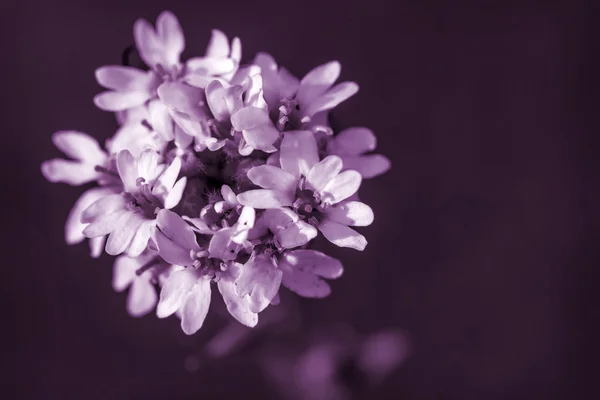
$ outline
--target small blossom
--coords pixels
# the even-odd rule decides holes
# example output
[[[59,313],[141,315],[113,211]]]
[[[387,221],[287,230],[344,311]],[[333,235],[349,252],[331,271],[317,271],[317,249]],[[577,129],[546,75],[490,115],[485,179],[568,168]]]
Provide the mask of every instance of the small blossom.
[[[340,62],[334,61],[316,67],[310,71],[299,81],[286,70],[278,67],[273,57],[266,53],[259,53],[254,62],[261,67],[265,76],[265,96],[269,105],[276,104],[280,112],[279,123],[284,126],[289,120],[296,127],[309,123],[315,117],[335,107],[358,92],[359,86],[353,82],[344,82],[334,85],[341,72]]]
[[[108,254],[117,255],[126,251],[129,256],[134,257],[139,255],[146,249],[148,241],[155,227],[155,213],[157,209],[174,207],[179,202],[186,183],[185,177],[176,182],[180,167],[180,162],[177,158],[166,168],[158,165],[158,154],[151,150],[146,150],[136,159],[126,150],[122,150],[117,157],[117,167],[124,186],[125,191],[121,194],[115,194],[103,197],[97,200],[82,213],[81,222],[90,224],[84,229],[83,234],[88,237],[95,237],[110,234],[105,247]]]
[[[367,226],[373,221],[373,213],[369,206],[358,201],[341,203],[357,191],[362,180],[358,172],[350,170],[342,172],[342,160],[337,156],[328,156],[319,162],[316,142],[311,131],[287,132],[281,144],[280,157],[281,168],[265,165],[252,168],[248,172],[249,180],[264,189],[251,190],[238,195],[238,202],[256,208],[276,208],[292,206],[297,214],[308,223],[317,227],[329,241],[339,246],[363,250],[367,244],[366,239],[348,226]]]

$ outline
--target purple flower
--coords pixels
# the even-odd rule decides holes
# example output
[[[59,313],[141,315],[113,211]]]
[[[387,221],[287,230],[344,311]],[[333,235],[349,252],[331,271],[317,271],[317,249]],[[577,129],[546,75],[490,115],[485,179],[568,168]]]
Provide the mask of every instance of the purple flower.
[[[238,202],[259,209],[291,206],[299,216],[318,228],[327,239],[338,246],[364,250],[367,243],[364,237],[348,226],[367,226],[373,222],[373,213],[370,207],[359,201],[343,202],[358,190],[361,182],[361,176],[358,172],[350,170],[342,172],[343,163],[340,157],[331,155],[319,161],[316,143],[313,133],[309,131],[287,132],[281,144],[280,157],[281,168],[265,165],[252,168],[248,172],[249,179],[255,184],[263,188],[248,191],[238,195]]]
[[[359,86],[353,82],[344,82],[334,85],[341,72],[340,62],[334,61],[316,67],[310,71],[299,81],[285,69],[278,67],[273,57],[266,53],[259,53],[253,62],[260,66],[263,72],[265,84],[265,97],[270,107],[274,107],[280,111],[279,123],[283,126],[290,120],[295,128],[310,122],[317,115],[332,109],[358,92]]]
[[[174,314],[181,318],[182,330],[190,335],[202,327],[210,306],[212,285],[216,284],[229,313],[245,326],[256,326],[260,312],[279,303],[279,291],[282,286],[304,297],[323,298],[332,291],[327,280],[339,278],[344,270],[339,260],[308,247],[319,231],[335,245],[364,251],[367,239],[350,227],[371,225],[374,217],[372,209],[357,198],[362,180],[389,170],[389,160],[381,155],[366,154],[375,148],[375,136],[367,128],[349,128],[334,136],[328,120],[329,111],[359,91],[355,82],[337,82],[342,66],[335,60],[312,69],[301,79],[296,78],[266,53],[259,53],[251,64],[241,65],[241,41],[214,29],[204,55],[181,60],[186,43],[179,21],[169,10],[159,14],[155,25],[141,18],[135,22],[133,32],[138,53],[149,69],[112,65],[97,68],[96,79],[106,90],[93,98],[99,109],[114,112],[119,126],[102,149],[96,140],[81,132],[69,131],[54,133],[53,141],[70,159],[51,159],[41,165],[42,174],[51,182],[94,185],[82,194],[67,217],[64,239],[71,245],[90,237],[91,256],[98,257],[103,247],[109,255],[118,255],[114,265],[114,288],[120,292],[129,288],[127,311],[134,316],[144,315],[155,309],[160,318]]]
[[[83,234],[88,237],[93,237],[109,235],[106,245],[106,252],[112,255],[117,255],[125,252],[132,257],[137,257],[145,250],[156,223],[155,218],[157,209],[174,207],[180,201],[186,182],[185,177],[177,181],[181,163],[178,157],[167,167],[158,164],[158,154],[152,150],[145,150],[136,160],[129,151],[123,150],[117,156],[117,168],[125,189],[124,193],[105,196],[92,203],[82,214],[81,222],[90,224],[84,229]]]

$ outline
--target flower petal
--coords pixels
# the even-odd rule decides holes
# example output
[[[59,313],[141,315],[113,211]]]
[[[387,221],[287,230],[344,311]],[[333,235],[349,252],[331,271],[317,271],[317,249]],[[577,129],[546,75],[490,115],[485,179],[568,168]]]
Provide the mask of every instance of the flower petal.
[[[373,210],[367,204],[356,201],[347,201],[328,208],[325,211],[328,219],[347,226],[368,226],[373,222],[374,218]]]
[[[196,240],[196,237],[192,229],[178,214],[166,209],[163,209],[158,212],[156,220],[157,226],[158,228],[166,237],[177,245],[183,248],[188,254],[192,250],[196,252],[200,250]]]
[[[330,220],[325,220],[319,224],[318,228],[329,241],[338,246],[352,248],[360,251],[364,250],[367,244],[365,237],[349,227]]]
[[[163,63],[163,44],[150,23],[143,19],[137,19],[134,24],[134,38],[138,52],[143,61],[150,67],[154,67],[158,64]]]
[[[234,282],[239,274],[239,267],[234,265],[230,267],[218,281],[217,283],[218,289],[222,296],[228,311],[233,317],[241,323],[249,327],[253,327],[257,325],[258,321],[258,315],[249,309],[250,304],[250,300],[249,296],[241,297],[236,294]]]
[[[223,58],[229,57],[230,52],[230,48],[228,39],[226,35],[221,31],[214,28],[211,33],[211,38],[207,47],[205,54],[206,57]]]
[[[273,144],[280,138],[280,133],[270,122],[268,124],[258,127],[248,129],[242,131],[243,137],[248,146],[252,149],[263,151],[266,153],[273,153],[277,151],[277,149]]]
[[[231,122],[233,127],[238,131],[246,130],[254,128],[260,127],[271,124],[269,116],[266,110],[256,107],[244,107],[235,112],[231,117]]]
[[[342,159],[339,156],[331,155],[326,157],[311,168],[307,175],[306,180],[314,190],[319,192],[323,190],[327,184],[337,176],[342,169],[343,165]]]
[[[181,160],[179,157],[175,157],[170,164],[165,170],[158,178],[153,187],[152,192],[155,195],[161,195],[165,196],[172,190],[174,186],[178,176],[181,169]]]
[[[186,63],[188,70],[192,71],[186,75],[186,79],[191,77],[190,81],[192,85],[198,87],[206,87],[207,84],[214,79],[214,76],[222,75],[230,72],[234,70],[236,66],[234,61],[229,58],[203,57],[193,57],[195,58],[188,59]],[[196,77],[192,77],[195,73]]]
[[[372,155],[354,156],[347,156],[343,157],[344,169],[349,170],[355,170],[360,173],[363,179],[369,179],[387,172],[391,166],[391,161],[385,156],[378,154],[370,154]]]
[[[302,249],[298,250],[288,251],[284,253],[283,260],[298,271],[315,274],[324,278],[331,279],[336,279],[342,276],[343,272],[343,266],[340,261],[321,252],[313,250]]]
[[[285,256],[280,259],[279,266],[283,273],[282,280],[282,285],[292,291],[301,296],[309,298],[322,298],[326,297],[331,293],[331,289],[328,283],[310,269],[308,262],[306,268],[298,267],[298,256]]]
[[[154,286],[147,278],[139,277],[133,281],[132,285],[131,285],[127,300],[126,308],[130,316],[135,317],[141,317],[150,313],[156,305],[158,300],[158,296]]]
[[[296,98],[302,105],[308,104],[327,91],[339,77],[341,70],[341,64],[337,61],[331,61],[314,68],[306,74],[300,82],[300,86],[297,93]]]
[[[230,116],[229,109],[226,99],[226,90],[221,82],[217,80],[214,80],[206,86],[205,92],[208,106],[213,115],[217,121],[223,121],[228,120]]]
[[[124,213],[128,213],[130,212],[125,210],[123,211],[119,211],[106,215],[101,216],[85,227],[83,233],[86,237],[90,238],[107,235],[115,229],[117,221],[121,218]]]
[[[115,227],[110,234],[107,241],[105,249],[108,254],[113,255],[118,255],[124,252],[130,245],[138,229],[144,220],[144,218],[137,214],[132,212],[125,212],[115,223]]]
[[[328,182],[321,192],[323,201],[325,201],[332,205],[346,199],[357,192],[362,180],[361,175],[355,171],[349,170],[341,173]]]
[[[151,72],[144,71],[137,68],[126,66],[118,66],[104,66],[96,69],[95,73],[96,79],[100,85],[108,89],[114,90],[118,92],[149,92],[154,89],[157,82],[155,75]]]
[[[255,189],[257,190],[252,190],[242,193],[237,196],[238,202],[243,205],[249,206],[258,209],[263,209],[276,208],[286,206],[291,206],[294,200],[292,195],[290,193],[267,189]]]
[[[179,245],[178,245],[158,230],[155,230],[153,237],[158,253],[163,260],[170,264],[176,265],[187,266],[191,265],[193,261],[189,250]]]
[[[77,186],[94,181],[101,177],[103,175],[96,171],[94,165],[90,164],[85,164],[81,162],[55,158],[50,160],[44,161],[41,165],[41,171],[44,177],[49,181],[54,183],[59,182],[66,183],[75,186]]]
[[[139,260],[141,259],[126,257],[128,256],[120,256],[115,258],[113,265],[113,270],[112,287],[117,292],[121,292],[127,289],[136,277],[136,270],[144,264]]]
[[[65,225],[65,242],[70,245],[76,244],[82,242],[85,238],[82,232],[87,224],[81,223],[82,212],[97,200],[106,196],[112,193],[111,188],[100,187],[98,188],[93,188],[89,189],[82,194],[75,203],[68,216]]]
[[[117,169],[122,180],[124,185],[125,191],[130,192],[134,192],[137,187],[137,182],[138,175],[136,165],[136,161],[132,154],[127,150],[121,150],[117,156]]]
[[[189,335],[193,334],[201,328],[203,324],[209,309],[211,298],[211,294],[210,279],[200,278],[195,285],[190,291],[183,306],[181,325],[183,332]]]
[[[165,318],[173,314],[182,306],[190,291],[195,285],[198,280],[199,275],[195,269],[191,268],[188,268],[173,272],[169,277],[162,288],[159,301],[156,312],[158,318]]]
[[[204,90],[179,82],[165,82],[158,87],[157,92],[161,101],[170,108],[181,113],[183,113],[195,120],[202,120],[206,118],[206,113],[204,110],[204,105],[205,99]]]
[[[310,103],[310,105],[303,110],[302,115],[307,116],[312,116],[320,112],[330,110],[349,98],[358,92],[359,88],[358,84],[351,82],[342,82],[329,90]]]
[[[145,149],[139,156],[136,161],[137,178],[143,178],[147,182],[156,177],[156,171],[158,164],[159,156],[155,150],[151,149]]]
[[[370,129],[363,127],[352,127],[343,130],[329,141],[329,150],[332,154],[356,156],[375,150],[377,143],[376,137]]]
[[[101,165],[107,160],[107,155],[101,148],[97,140],[85,133],[76,131],[57,131],[52,136],[52,140],[55,146],[68,156],[76,160],[84,161],[89,164],[97,165]]]
[[[126,92],[104,91],[94,97],[94,104],[99,108],[105,111],[120,111],[139,106],[145,103],[149,99],[151,98],[151,94],[146,91],[130,91]]]
[[[265,256],[253,256],[243,267],[239,276],[235,281],[236,293],[241,297],[248,295],[250,296],[250,311],[257,313],[261,312],[267,307],[278,292],[281,283],[282,275],[282,271],[276,267]]]
[[[280,162],[283,170],[287,171],[297,178],[299,178],[301,174],[306,176],[312,167],[319,162],[319,158],[317,144],[314,135],[311,131],[290,131],[285,133],[281,143],[280,154]]]
[[[125,210],[126,201],[123,195],[119,193],[109,193],[98,198],[87,207],[83,211],[80,216],[80,221],[84,224],[92,222],[98,219],[118,211],[122,211]]]
[[[89,239],[90,256],[93,258],[99,258],[101,255],[104,249],[106,240],[106,236],[96,236],[98,237],[93,237]]]
[[[143,253],[146,249],[150,238],[153,234],[156,226],[155,220],[146,220],[141,223],[136,232],[127,250],[127,255],[131,257],[137,257]]]
[[[168,11],[163,11],[158,17],[156,23],[156,30],[157,36],[161,39],[164,50],[164,57],[168,64],[169,65],[177,65],[179,62],[179,58],[185,47],[185,40],[182,28],[178,20],[172,12]]]
[[[295,191],[295,187],[297,180],[290,174],[280,168],[268,165],[263,165],[251,168],[250,168],[246,174],[252,183],[265,189],[273,189],[279,191],[286,192]]]
[[[167,195],[164,200],[164,208],[168,209],[172,209],[174,207],[179,204],[183,195],[187,182],[187,177],[183,177],[179,179]]]
[[[156,99],[149,102],[148,109],[150,119],[149,121],[154,130],[158,133],[163,140],[170,141],[174,139],[174,122],[169,113],[168,107],[161,101]]]
[[[276,232],[275,231],[275,236],[280,245],[285,248],[289,249],[304,245],[317,236],[317,229],[313,226],[303,221],[299,220]]]

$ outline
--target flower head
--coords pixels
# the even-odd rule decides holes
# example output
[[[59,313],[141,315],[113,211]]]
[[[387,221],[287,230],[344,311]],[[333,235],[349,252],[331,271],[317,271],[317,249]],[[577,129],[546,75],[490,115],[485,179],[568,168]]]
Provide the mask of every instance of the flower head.
[[[375,148],[375,135],[366,128],[348,128],[334,135],[328,120],[329,112],[359,91],[355,82],[338,82],[342,65],[335,60],[313,68],[300,80],[266,53],[259,53],[250,64],[242,64],[241,43],[237,37],[230,40],[223,32],[213,29],[204,55],[181,59],[187,43],[180,23],[170,11],[163,11],[154,24],[140,18],[133,25],[134,44],[144,65],[104,65],[95,71],[96,80],[105,90],[94,97],[94,103],[102,110],[114,112],[119,126],[102,148],[94,137],[75,131],[60,131],[51,136],[54,142],[70,159],[54,159],[43,162],[42,173],[49,181],[90,186],[76,202],[65,224],[65,241],[73,245],[89,238],[92,257],[98,257],[104,248],[108,254],[118,256],[114,263],[113,285],[116,291],[128,290],[127,309],[132,316],[143,316],[156,308],[157,317],[179,316],[183,332],[191,335],[203,326],[210,306],[212,289],[215,284],[230,315],[242,324],[253,328],[258,322],[258,314],[280,302],[279,291],[287,289],[303,297],[322,298],[331,294],[331,281],[343,275],[341,261],[311,247],[319,233],[337,246],[365,250],[366,238],[352,228],[373,223],[373,209],[357,199],[362,180],[386,172],[390,161],[383,156],[366,154]]]

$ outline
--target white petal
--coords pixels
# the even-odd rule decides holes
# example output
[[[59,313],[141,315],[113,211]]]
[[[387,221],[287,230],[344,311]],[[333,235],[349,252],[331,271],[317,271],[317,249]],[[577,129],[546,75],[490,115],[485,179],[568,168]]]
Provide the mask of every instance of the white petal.
[[[183,177],[178,181],[176,183],[165,198],[164,203],[164,208],[171,209],[180,203],[187,182],[187,178]]]
[[[153,234],[157,223],[153,220],[145,220],[138,228],[127,250],[127,255],[131,257],[137,257],[143,253],[147,248],[149,239]]]
[[[113,231],[117,227],[116,222],[121,218],[124,213],[129,213],[129,211],[118,211],[105,216],[101,216],[97,219],[88,225],[86,227],[83,232],[84,235],[89,238],[106,235]]]
[[[239,194],[237,197],[239,204],[246,205],[258,209],[276,208],[286,206],[291,206],[294,200],[290,193],[266,189],[255,189],[257,190],[252,190]]]
[[[157,180],[152,189],[152,193],[156,195],[165,195],[172,190],[176,181],[178,176],[181,169],[181,160],[179,157],[175,157],[170,164],[160,176]]]
[[[321,252],[313,250],[302,249],[285,252],[282,260],[292,266],[295,270],[318,275],[324,278],[331,279],[336,279],[342,276],[343,272],[343,266],[340,261]]]
[[[318,150],[316,141],[314,135],[311,131],[288,131],[283,137],[280,150],[280,162],[283,170],[288,172],[297,178],[299,178],[301,174],[306,176],[310,170],[319,160]]]
[[[118,255],[124,252],[131,243],[138,229],[144,220],[144,218],[135,213],[129,212],[123,214],[119,219],[115,221],[115,227],[110,234],[107,241],[105,249],[108,254],[113,255]]]
[[[376,137],[370,129],[363,127],[351,127],[343,130],[332,139],[329,144],[329,149],[333,154],[342,155],[348,155],[352,156],[359,155],[375,150],[377,143]]]
[[[221,188],[221,194],[224,200],[230,205],[235,205],[240,204],[237,202],[237,198],[235,194],[231,188],[227,185],[223,185]]]
[[[53,133],[52,140],[56,147],[60,149],[63,153],[76,160],[84,161],[89,164],[101,165],[107,160],[107,155],[101,148],[97,140],[85,133],[74,131],[61,131]]]
[[[221,31],[213,28],[211,38],[208,45],[205,53],[206,57],[225,58],[229,57],[230,52],[230,48],[228,39],[226,35]]]
[[[75,186],[77,186],[94,181],[101,177],[103,175],[96,171],[94,165],[90,164],[85,164],[81,162],[55,158],[55,159],[44,161],[41,165],[41,171],[44,177],[49,181],[54,183],[59,182],[66,183]]]
[[[282,247],[289,249],[304,245],[317,236],[317,229],[313,226],[303,221],[300,220],[290,224],[286,227],[275,232],[276,239]]]
[[[132,91],[126,92],[106,91],[99,94],[94,97],[94,104],[99,108],[105,111],[120,111],[139,106],[145,103],[152,95],[146,91]]]
[[[314,190],[321,192],[328,183],[336,177],[342,169],[343,165],[342,159],[337,156],[331,155],[326,157],[311,168],[307,175],[306,180]]]
[[[136,277],[136,270],[144,264],[137,259],[124,256],[118,256],[113,263],[113,272],[112,287],[117,292],[123,292],[131,284]]]
[[[168,108],[161,100],[154,100],[149,103],[148,110],[150,119],[149,121],[154,130],[158,133],[163,140],[170,141],[174,139],[174,124],[172,118],[170,117]]]
[[[153,74],[133,67],[125,66],[118,66],[104,66],[96,69],[95,73],[96,79],[100,85],[108,89],[114,90],[118,92],[150,92],[153,88],[156,82]]]
[[[233,127],[238,131],[246,130],[263,126],[271,123],[269,116],[266,110],[256,107],[245,107],[240,109],[231,116],[231,122]]]
[[[326,220],[321,222],[318,228],[329,241],[338,246],[352,248],[360,251],[364,250],[367,244],[365,237],[347,226],[338,223],[330,220]]]
[[[196,57],[189,59],[186,63],[188,70],[192,72],[186,76],[186,78],[197,73],[198,78],[191,78],[191,82],[196,83],[192,86],[201,87],[205,87],[209,82],[213,80],[215,75],[222,75],[230,72],[234,70],[236,65],[234,61],[228,58],[204,57]],[[204,82],[201,83],[200,77],[204,78]]]
[[[369,179],[387,172],[391,166],[391,161],[385,156],[378,154],[370,154],[372,155],[354,156],[347,156],[343,157],[344,169],[349,170],[354,170],[360,173],[363,179]]]
[[[280,168],[268,165],[263,165],[251,168],[247,172],[248,177],[252,183],[265,189],[273,189],[279,191],[289,192],[291,191],[295,193],[295,187],[297,180],[290,174]]]
[[[357,192],[362,180],[361,175],[355,171],[348,170],[343,172],[332,179],[329,182],[321,192],[322,195],[322,199],[330,204],[335,204],[346,199]]]
[[[249,229],[254,227],[256,216],[255,210],[252,207],[244,206],[236,223],[236,227],[239,229]]]
[[[189,335],[193,334],[201,328],[203,324],[209,309],[211,298],[211,293],[210,280],[202,278],[201,277],[190,291],[183,306],[182,313],[181,327],[184,332]]]
[[[156,221],[158,229],[170,240],[187,251],[188,255],[191,250],[198,252],[200,249],[196,241],[196,237],[191,227],[178,215],[170,210],[163,209],[158,212]]]
[[[196,283],[198,279],[198,275],[195,269],[191,268],[188,268],[173,272],[169,277],[162,288],[160,295],[160,299],[157,308],[157,318],[164,318],[173,314],[181,307],[189,292]]]
[[[170,108],[174,110],[185,114],[196,120],[201,120],[205,118],[206,114],[203,107],[205,98],[203,90],[180,82],[165,82],[158,87],[157,92],[161,101]]]
[[[283,272],[282,285],[301,296],[311,298],[323,298],[327,296],[331,293],[331,289],[328,283],[324,280],[309,267],[313,264],[309,262],[301,263],[298,262],[300,258],[307,258],[302,256],[301,250],[298,250],[296,255],[284,256],[280,261],[279,266]],[[324,259],[320,260],[316,257],[318,261],[324,261],[329,263],[329,261]]]
[[[136,183],[138,176],[136,165],[136,161],[132,154],[127,150],[123,150],[118,153],[117,158],[117,169],[122,180],[126,191],[130,192],[134,192],[137,187],[137,183]]]
[[[301,114],[305,116],[311,116],[320,112],[330,110],[349,98],[358,92],[359,86],[353,82],[342,82],[320,96],[309,105]]]
[[[105,194],[98,198],[86,207],[82,212],[80,216],[80,220],[83,224],[92,222],[93,221],[104,216],[111,214],[117,211],[121,211],[125,210],[125,198],[120,193],[102,193]]]
[[[157,303],[158,297],[154,285],[144,278],[140,277],[132,283],[128,296],[126,308],[129,314],[133,317],[141,317],[148,314],[153,310]]]
[[[191,265],[193,261],[191,257],[190,250],[182,246],[178,245],[168,238],[161,232],[155,229],[153,237],[158,253],[163,260],[170,264],[176,265],[187,266]]]
[[[134,24],[134,37],[137,49],[141,58],[148,66],[153,67],[160,63],[164,62],[163,59],[163,46],[160,39],[151,24],[147,21],[143,19],[137,19]]]
[[[207,85],[205,93],[206,93],[207,104],[208,104],[210,110],[217,121],[223,121],[228,120],[230,116],[229,109],[226,99],[226,90],[221,82],[217,80],[214,80]]]
[[[325,211],[327,219],[349,226],[368,226],[373,222],[374,218],[373,210],[367,204],[356,201],[347,201],[328,208]]]
[[[268,153],[273,153],[277,151],[277,149],[273,144],[280,138],[280,133],[270,122],[268,124],[258,127],[247,129],[242,131],[242,134],[245,141],[250,148]]]
[[[75,203],[68,216],[65,225],[65,240],[67,244],[72,245],[82,242],[85,238],[82,232],[86,225],[80,221],[83,211],[87,209],[92,204],[97,200],[111,194],[111,190],[107,188],[99,188],[93,188],[89,189],[82,194]]]
[[[106,240],[106,236],[96,236],[98,237],[93,237],[89,239],[90,256],[93,258],[99,258],[101,255],[104,249]]]
[[[305,75],[300,84],[296,98],[301,104],[308,104],[314,100],[332,86],[339,76],[341,71],[341,67],[340,63],[336,61],[332,61],[314,68]]]
[[[271,302],[277,293],[281,283],[282,275],[282,271],[273,265],[269,260],[262,256],[253,256],[243,267],[239,276],[235,282],[236,292],[241,297],[248,295],[250,296],[250,312],[258,313],[264,310]]]
[[[147,182],[156,177],[156,169],[158,165],[159,156],[155,150],[148,149],[143,151],[137,159],[136,162],[137,177],[144,178],[146,182]]]
[[[168,61],[168,65],[177,65],[179,62],[179,58],[185,47],[185,40],[183,32],[179,22],[173,13],[164,10],[157,18],[156,27],[156,33],[163,43],[166,61]]]
[[[229,270],[234,269],[239,270],[239,267],[230,267],[228,271],[229,274],[221,277],[217,283],[218,289],[221,294],[226,305],[227,309],[232,316],[241,323],[249,327],[253,327],[257,325],[258,321],[258,315],[250,311],[249,296],[241,297],[236,294],[235,291],[234,281],[238,274],[232,275]]]

